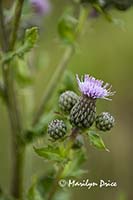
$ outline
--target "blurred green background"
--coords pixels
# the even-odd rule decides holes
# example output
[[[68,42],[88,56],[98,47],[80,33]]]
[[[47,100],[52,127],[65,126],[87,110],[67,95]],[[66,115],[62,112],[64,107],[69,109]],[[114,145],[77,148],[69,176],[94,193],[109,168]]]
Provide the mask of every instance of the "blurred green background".
[[[93,188],[89,190],[85,188],[80,188],[72,189],[73,193],[72,199],[91,199],[95,200],[99,199],[106,200],[132,200],[133,198],[132,182],[133,178],[133,161],[132,157],[133,147],[132,143],[133,141],[133,105],[133,50],[133,8],[125,12],[110,11],[114,18],[121,20],[123,24],[123,28],[110,23],[103,16],[93,19],[89,19],[79,40],[78,46],[78,50],[69,63],[68,69],[74,73],[83,74],[87,73],[112,84],[116,94],[113,98],[113,101],[109,102],[100,99],[97,104],[97,111],[109,111],[116,117],[116,124],[112,131],[106,135],[104,137],[105,142],[110,151],[109,153],[97,150],[90,146],[88,146],[88,160],[85,167],[89,172],[83,177],[88,179],[91,181],[97,181],[101,179],[106,180],[116,181],[118,185],[118,188],[99,189]],[[52,2],[52,12],[44,19],[43,26],[43,30],[40,37],[40,41],[38,47],[34,50],[33,55],[34,62],[38,71],[36,70],[34,86],[35,90],[34,94],[36,107],[39,103],[43,92],[49,83],[51,77],[63,54],[65,48],[60,41],[57,32],[57,25],[59,18],[67,7],[70,5],[70,1],[53,0]],[[0,132],[1,136],[0,143],[0,184],[7,192],[8,190],[11,176],[11,144],[10,127],[8,121],[8,117],[5,106],[0,100]],[[34,175],[41,175],[47,167],[47,163],[37,157],[33,151],[32,146],[27,147],[25,174],[25,183],[26,190]],[[27,89],[27,93],[26,94],[30,96],[30,90]]]

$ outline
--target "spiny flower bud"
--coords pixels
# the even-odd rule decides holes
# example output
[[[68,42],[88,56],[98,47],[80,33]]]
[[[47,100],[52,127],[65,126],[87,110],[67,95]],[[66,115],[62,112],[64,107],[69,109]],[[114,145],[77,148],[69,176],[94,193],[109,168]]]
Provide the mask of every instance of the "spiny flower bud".
[[[108,88],[109,84],[107,84],[103,85],[103,81],[99,80],[97,80],[93,77],[88,76],[90,75],[85,75],[83,80],[80,81],[80,80],[77,75],[77,79],[79,87],[79,88],[82,94],[82,98],[81,96],[80,99],[75,105],[72,109],[70,113],[70,121],[72,125],[83,129],[91,127],[91,126],[95,120],[96,106],[96,99],[100,98],[107,99],[108,99],[107,97],[112,95],[115,94],[110,91],[111,88]]]
[[[92,7],[95,3],[96,4],[102,8],[106,8],[112,4],[112,0],[81,0],[80,2],[84,4],[88,4],[86,3],[91,4],[92,4]]]
[[[114,125],[115,120],[113,116],[109,115],[111,114],[107,112],[102,112],[101,114],[96,117],[96,122],[95,120],[96,126],[97,128],[102,131],[109,131]]]
[[[80,97],[80,99],[72,109],[70,113],[70,121],[72,125],[80,128],[89,128],[93,123],[95,119],[96,107],[95,105],[96,101],[92,99],[87,97],[88,96],[82,96],[84,97]]]
[[[62,120],[54,119],[56,120],[53,120],[49,123],[48,128],[48,134],[51,135],[49,136],[55,140],[62,138],[66,133],[67,128],[65,124]]]
[[[75,104],[76,104],[79,99],[78,95],[72,91],[67,91],[63,93],[62,93],[59,98],[59,106],[61,109],[63,111],[67,113],[70,113],[70,111]]]
[[[114,4],[115,7],[119,10],[123,10],[124,11],[130,8],[133,2],[131,1],[133,0],[112,0]]]

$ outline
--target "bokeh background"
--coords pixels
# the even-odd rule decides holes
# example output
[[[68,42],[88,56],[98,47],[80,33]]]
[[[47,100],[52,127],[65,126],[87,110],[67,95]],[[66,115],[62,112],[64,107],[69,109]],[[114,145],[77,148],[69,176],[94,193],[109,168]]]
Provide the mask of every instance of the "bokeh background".
[[[133,144],[133,104],[133,26],[132,21],[133,17],[133,9],[130,9],[126,12],[120,12],[113,10],[111,12],[112,16],[119,21],[119,25],[109,23],[102,15],[94,19],[88,18],[85,28],[78,42],[78,50],[69,63],[68,68],[74,74],[83,74],[88,73],[94,76],[112,84],[113,88],[116,92],[112,102],[108,102],[100,99],[97,104],[97,112],[106,111],[112,112],[116,119],[116,124],[112,131],[104,135],[104,140],[110,151],[109,153],[97,150],[94,148],[88,145],[88,160],[84,168],[89,172],[83,177],[88,179],[91,181],[97,181],[101,179],[106,180],[116,181],[118,185],[118,188],[99,189],[93,188],[89,190],[85,188],[80,188],[72,189],[73,192],[72,199],[91,199],[95,200],[100,199],[105,200],[133,200],[133,194],[132,186],[133,176]],[[70,1],[51,0],[51,11],[45,17],[40,19],[42,28],[39,44],[32,54],[32,59],[34,59],[34,64],[37,70],[35,70],[34,93],[35,94],[31,94],[29,89],[25,90],[28,97],[32,99],[32,95],[35,97],[34,106],[38,105],[43,92],[49,83],[49,81],[63,54],[65,48],[60,42],[57,31],[57,24],[60,17],[66,8],[70,5]],[[11,142],[10,129],[7,112],[4,105],[0,100],[0,185],[8,192],[11,175]],[[32,146],[28,146],[27,150],[25,172],[25,188],[27,189],[32,180],[33,176],[42,174],[48,166],[44,161],[37,157],[33,151]],[[12,2],[7,2],[7,6]],[[23,89],[21,91],[23,95]]]

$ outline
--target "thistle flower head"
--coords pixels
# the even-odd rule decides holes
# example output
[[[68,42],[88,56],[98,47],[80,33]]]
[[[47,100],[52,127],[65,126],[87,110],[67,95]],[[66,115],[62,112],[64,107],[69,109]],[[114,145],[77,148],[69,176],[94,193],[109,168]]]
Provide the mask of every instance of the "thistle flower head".
[[[38,14],[41,15],[47,14],[50,10],[50,4],[48,0],[30,0],[30,2],[34,11]]]
[[[90,13],[89,16],[89,17],[93,19],[94,17],[94,19],[99,16],[99,12],[94,8],[93,8]]]
[[[81,93],[93,99],[95,99],[100,98],[109,100],[108,97],[114,95],[115,92],[111,92],[111,87],[108,83],[104,84],[105,83],[101,80],[98,80],[93,77],[88,75],[83,75],[85,76],[80,80],[77,74],[76,76],[77,80]]]

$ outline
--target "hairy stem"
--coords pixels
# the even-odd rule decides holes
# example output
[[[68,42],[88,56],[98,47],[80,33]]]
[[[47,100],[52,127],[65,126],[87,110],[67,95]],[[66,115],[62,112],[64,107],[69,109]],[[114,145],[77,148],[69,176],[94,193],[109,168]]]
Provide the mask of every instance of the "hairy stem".
[[[63,170],[64,172],[64,167],[61,165],[56,176],[55,180],[50,192],[47,200],[52,200],[54,196],[58,189],[58,185],[61,178],[62,178]],[[68,149],[68,153],[69,151],[72,147],[74,143],[74,142],[79,130],[78,128],[73,128],[71,132],[70,138],[68,139],[70,139],[66,148]]]
[[[12,151],[13,169],[11,185],[11,194],[16,198],[21,199],[23,190],[22,187],[22,178],[23,170],[24,150],[25,147],[21,139],[22,127],[22,123],[19,110],[17,96],[16,98],[16,93],[14,77],[13,65],[13,61],[12,61],[7,64],[3,63],[2,67],[3,71],[3,77],[5,86],[7,107],[9,115],[11,127],[12,129]],[[22,9],[23,4],[24,0],[17,0],[15,10],[13,22],[11,36],[9,43],[6,42],[5,34],[3,33],[2,32],[1,36],[4,42],[3,46],[3,50],[4,52],[9,51],[13,51],[14,49],[17,38],[17,34],[19,26]],[[3,18],[3,14],[1,14],[1,26],[0,30],[3,26],[5,32],[5,27]],[[3,13],[3,10],[0,11]]]
[[[59,169],[54,182],[50,192],[47,200],[52,200],[58,188],[58,183],[60,179],[64,169],[62,165],[60,168],[61,169]]]

